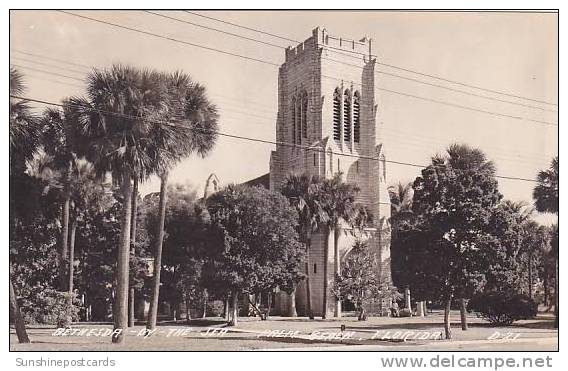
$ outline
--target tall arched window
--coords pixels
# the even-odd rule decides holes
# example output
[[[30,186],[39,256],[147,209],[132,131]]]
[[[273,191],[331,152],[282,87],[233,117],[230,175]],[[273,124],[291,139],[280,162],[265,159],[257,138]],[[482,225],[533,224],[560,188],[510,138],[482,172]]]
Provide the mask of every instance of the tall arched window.
[[[307,138],[307,127],[308,123],[307,121],[308,101],[308,96],[306,92],[304,91],[302,95],[302,102],[301,113],[302,111],[301,120],[302,136],[303,138]]]
[[[360,95],[358,91],[356,91],[354,95],[353,110],[353,119],[354,123],[353,128],[353,134],[355,144],[360,142]]]
[[[296,144],[296,128],[297,124],[296,119],[296,99],[295,96],[292,100],[291,104],[292,128],[292,140],[293,144]]]
[[[334,93],[333,102],[333,137],[335,141],[340,141],[341,135],[341,91],[337,88]]]
[[[343,134],[344,134],[343,138],[345,142],[349,143],[351,139],[351,95],[349,90],[346,90],[344,94],[343,107]]]

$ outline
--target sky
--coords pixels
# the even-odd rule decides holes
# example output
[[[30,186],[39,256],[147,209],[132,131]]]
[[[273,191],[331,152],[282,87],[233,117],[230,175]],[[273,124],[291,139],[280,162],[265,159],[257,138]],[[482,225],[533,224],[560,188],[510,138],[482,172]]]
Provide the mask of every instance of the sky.
[[[558,18],[556,13],[452,12],[295,11],[276,12],[232,11],[194,11],[201,14],[299,41],[307,39],[315,27],[326,28],[330,34],[350,39],[372,38],[379,65],[376,83],[378,111],[377,123],[387,160],[427,165],[432,155],[443,152],[451,143],[465,143],[481,149],[495,162],[498,175],[534,179],[539,170],[547,168],[553,156],[558,154],[558,60]],[[132,31],[54,11],[10,11],[10,63],[24,73],[28,97],[53,102],[84,93],[82,80],[91,68],[103,68],[119,63],[168,71],[182,70],[207,87],[211,99],[220,109],[220,132],[275,141],[278,67]],[[278,45],[283,48],[265,45],[141,11],[72,11],[78,14],[207,47],[280,64],[284,61],[284,48],[295,43],[180,11],[153,11],[159,14]],[[191,184],[201,192],[208,174],[215,173],[223,184],[246,181],[268,172],[271,145],[220,137],[214,149],[206,158],[193,156],[179,163],[170,174],[170,182]],[[533,182],[499,179],[499,187],[505,198],[532,203]],[[387,183],[409,182],[419,175],[420,168],[387,163]],[[522,97],[530,100],[488,92],[404,71],[400,68]],[[159,190],[159,179],[152,178],[140,187],[143,194]],[[450,87],[453,91],[395,77],[387,73]],[[455,89],[521,104],[517,105],[459,93]],[[549,215],[537,215],[536,219],[546,225],[556,219]],[[433,102],[433,100],[499,114],[495,115]],[[408,95],[430,99],[426,101]]]

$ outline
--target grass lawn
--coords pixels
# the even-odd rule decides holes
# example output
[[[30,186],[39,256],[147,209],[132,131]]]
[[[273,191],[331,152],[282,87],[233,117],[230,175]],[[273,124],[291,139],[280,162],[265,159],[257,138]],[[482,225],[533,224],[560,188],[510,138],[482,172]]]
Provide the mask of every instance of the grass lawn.
[[[288,348],[316,348],[321,351],[331,346],[345,345],[347,351],[350,345],[381,345],[393,350],[415,344],[417,350],[423,346],[447,341],[437,339],[436,335],[443,331],[443,318],[442,313],[436,312],[425,317],[398,318],[382,317],[373,317],[366,321],[358,321],[353,317],[311,321],[306,318],[273,317],[265,321],[255,318],[239,318],[239,325],[235,328],[226,327],[222,319],[214,318],[174,323],[168,322],[160,324],[154,334],[145,338],[141,333],[144,329],[143,323],[127,330],[124,344],[112,344],[109,336],[85,336],[92,329],[94,334],[102,334],[98,331],[113,329],[110,324],[96,324],[82,323],[71,326],[73,330],[84,331],[79,336],[53,336],[55,328],[46,326],[31,326],[27,328],[32,344],[18,344],[14,330],[10,329],[10,349],[17,351],[145,351],[153,350],[164,351],[233,351]],[[509,327],[490,327],[486,321],[472,316],[468,318],[470,325],[469,331],[461,331],[458,313],[452,313],[454,322],[452,327],[453,341],[486,341],[491,344],[496,340],[486,340],[492,337],[498,340],[506,336],[515,336],[519,339],[531,340],[557,338],[558,334],[557,330],[552,328],[553,318],[552,314],[543,314],[533,320],[520,321]],[[341,325],[344,325],[347,338],[337,339],[341,334]],[[499,350],[499,344],[495,341],[495,350]],[[407,341],[401,341],[406,335]]]

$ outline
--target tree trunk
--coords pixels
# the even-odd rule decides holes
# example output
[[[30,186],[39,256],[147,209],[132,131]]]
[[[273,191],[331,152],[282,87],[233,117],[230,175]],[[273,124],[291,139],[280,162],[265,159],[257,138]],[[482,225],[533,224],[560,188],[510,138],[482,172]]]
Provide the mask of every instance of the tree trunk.
[[[75,240],[77,224],[77,220],[73,220],[71,227],[70,239],[69,244],[69,270],[68,285],[69,301],[69,305],[72,306],[73,304],[73,294],[74,286],[73,282],[74,276],[74,267],[75,245]]]
[[[70,205],[70,197],[67,192],[63,205],[62,216],[62,230],[60,238],[61,240],[61,246],[59,256],[59,273],[60,291],[66,291],[67,287],[66,276],[67,270],[67,266],[65,263],[68,253],[69,229]]]
[[[204,289],[203,294],[203,307],[202,318],[206,318],[207,314],[208,295],[208,293],[206,289]]]
[[[460,313],[461,327],[463,331],[467,331],[468,329],[466,305],[466,299],[462,298],[460,300],[459,298],[460,309]]]
[[[411,292],[409,287],[406,287],[405,292],[405,308],[411,311],[412,313],[411,306]]]
[[[124,341],[124,336],[128,323],[128,298],[129,276],[130,240],[131,207],[132,189],[130,174],[126,173],[123,178],[121,189],[123,197],[123,205],[121,213],[121,234],[118,249],[118,258],[116,279],[117,283],[113,314],[114,314],[114,330],[121,330],[120,333],[113,335],[112,343],[120,343]]]
[[[267,309],[266,316],[267,320],[269,318],[272,304],[272,298],[273,292],[271,291],[268,292],[267,301]]]
[[[426,301],[422,301],[422,305],[424,316],[427,316],[427,303]]]
[[[191,304],[190,300],[189,295],[186,295],[185,299],[186,313],[186,320],[189,324],[189,321],[191,321]]]
[[[452,301],[451,296],[446,301],[445,305],[444,314],[444,325],[445,337],[446,339],[450,339],[452,338],[451,329],[450,317],[451,303]]]
[[[306,247],[306,260],[305,264],[306,270],[306,309],[308,317],[313,320],[314,318],[312,307],[311,286],[311,282],[310,278],[311,272],[310,255],[309,255],[311,247],[311,235],[309,232],[305,241]]]
[[[228,326],[237,326],[238,324],[238,293],[237,291],[233,291],[232,296],[232,306],[230,310],[231,314],[230,315]]]
[[[14,324],[19,344],[20,343],[30,343],[29,337],[28,337],[24,322],[17,302],[17,299],[11,277],[10,278],[10,299],[9,297],[10,303],[10,309],[11,315],[14,321]]]
[[[149,315],[147,323],[147,328],[152,330],[156,327],[159,296],[161,266],[162,248],[164,233],[165,216],[167,199],[167,185],[168,175],[166,171],[161,177],[160,195],[159,204],[159,217],[156,246],[155,245],[153,288],[152,288]]]
[[[230,318],[230,298],[228,293],[225,299],[224,316],[226,321],[229,322]]]
[[[325,240],[324,247],[323,282],[323,289],[322,312],[322,319],[326,319],[327,315],[328,301],[328,276],[329,244],[329,239],[331,232],[331,228],[327,227],[326,235]]]
[[[559,271],[559,265],[558,252],[555,261],[555,307],[554,311],[555,315],[554,328],[558,328],[558,324],[559,320],[558,316],[559,314],[558,307],[559,309],[559,294],[558,290],[559,284],[558,285]]]
[[[358,316],[358,321],[365,321],[367,320],[367,316],[365,308],[363,304],[362,303],[358,306],[359,311]]]
[[[533,271],[532,262],[533,258],[532,257],[532,253],[529,253],[528,256],[529,259],[528,264],[528,290],[529,298],[532,299],[533,297]]]
[[[339,243],[338,245],[340,234],[341,228],[338,224],[334,229],[334,271],[333,282],[336,282],[337,276],[341,273],[340,266]],[[341,299],[334,297],[335,304],[334,317],[341,318],[342,314],[341,309]]]
[[[131,226],[131,252],[132,256],[136,256],[136,252],[135,248],[137,229],[137,220],[138,198],[138,178],[135,176],[133,180],[132,201]],[[133,328],[135,319],[135,289],[132,287],[130,287],[129,298],[129,307],[128,326]]]
[[[293,291],[288,295],[289,297],[288,313],[287,316],[290,317],[297,317],[296,304],[296,288],[294,287]]]
[[[129,305],[128,312],[128,327],[132,327],[134,326],[135,318],[135,290],[132,286],[129,290],[128,305]]]
[[[545,307],[548,307],[549,298],[549,294],[548,275],[546,271],[545,270],[543,281],[543,287],[544,295],[543,299],[544,303],[543,303]]]
[[[418,301],[416,304],[417,312],[417,316],[420,317],[424,317],[425,313],[424,312],[424,308],[423,301]]]

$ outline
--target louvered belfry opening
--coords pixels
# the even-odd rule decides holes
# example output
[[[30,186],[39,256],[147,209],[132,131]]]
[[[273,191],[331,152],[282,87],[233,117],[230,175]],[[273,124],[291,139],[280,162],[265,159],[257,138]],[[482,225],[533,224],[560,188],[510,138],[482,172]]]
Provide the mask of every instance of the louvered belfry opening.
[[[359,143],[360,141],[360,96],[359,92],[355,92],[354,96],[353,109],[353,117],[354,123],[353,127],[354,133],[353,132],[354,139],[354,143]]]
[[[350,91],[346,89],[344,96],[344,101],[343,114],[344,118],[343,123],[343,130],[344,134],[343,138],[344,142],[349,143],[351,139],[351,98]]]
[[[335,141],[340,141],[341,137],[341,93],[337,88],[334,93],[333,106],[333,136]]]

